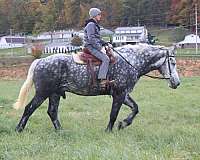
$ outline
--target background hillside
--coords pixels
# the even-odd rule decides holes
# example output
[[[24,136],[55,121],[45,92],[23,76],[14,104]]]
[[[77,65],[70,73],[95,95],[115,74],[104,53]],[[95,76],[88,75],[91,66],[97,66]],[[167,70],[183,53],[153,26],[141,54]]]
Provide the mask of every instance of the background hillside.
[[[109,28],[114,28],[118,26],[129,26],[144,25],[148,27],[152,27],[181,26],[192,31],[194,30],[195,19],[195,15],[194,7],[196,2],[200,7],[200,1],[192,0],[123,0],[103,0],[99,1],[95,0],[48,0],[48,3],[46,5],[42,5],[39,0],[0,0],[0,33],[1,35],[10,33],[10,28],[17,33],[24,33],[29,34],[55,30],[74,28],[80,29],[84,26],[84,22],[88,17],[88,11],[90,7],[96,7],[100,8],[103,12],[103,17],[102,25]],[[200,15],[198,19],[200,21]]]

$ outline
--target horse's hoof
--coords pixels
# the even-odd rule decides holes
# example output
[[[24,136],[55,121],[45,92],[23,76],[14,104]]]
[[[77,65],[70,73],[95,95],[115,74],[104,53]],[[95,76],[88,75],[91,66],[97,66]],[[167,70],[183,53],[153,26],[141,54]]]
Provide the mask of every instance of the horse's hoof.
[[[118,126],[118,130],[124,129],[125,128],[123,122],[121,121],[119,121]]]
[[[55,131],[59,131],[58,132],[64,129],[60,126],[61,127],[55,128]]]
[[[60,124],[55,124],[54,126],[55,130],[61,130],[62,128]]]
[[[19,133],[22,132],[24,128],[22,127],[17,126],[15,129],[15,131]]]
[[[112,129],[108,128],[106,128],[105,131],[107,133],[112,133]]]

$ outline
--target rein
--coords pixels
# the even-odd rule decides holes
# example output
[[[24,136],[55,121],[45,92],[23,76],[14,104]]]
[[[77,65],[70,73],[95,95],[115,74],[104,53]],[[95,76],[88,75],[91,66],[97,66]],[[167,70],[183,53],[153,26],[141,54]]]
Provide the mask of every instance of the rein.
[[[176,57],[174,56],[170,56],[168,52],[167,51],[167,55],[165,59],[165,60],[162,65],[166,62],[167,59],[169,71],[170,77],[171,75],[171,71],[170,62],[169,58],[172,57]],[[124,57],[116,50],[112,47],[110,48],[117,53],[124,61],[125,59],[125,62],[129,64],[132,68],[136,68]],[[171,78],[169,77],[163,77],[153,76],[146,74],[144,76],[155,79],[163,79],[168,80]]]

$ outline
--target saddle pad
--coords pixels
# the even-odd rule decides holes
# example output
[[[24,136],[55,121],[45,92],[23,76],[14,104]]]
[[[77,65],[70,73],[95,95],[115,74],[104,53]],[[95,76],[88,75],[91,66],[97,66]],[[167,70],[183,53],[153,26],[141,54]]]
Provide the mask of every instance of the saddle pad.
[[[81,59],[81,55],[84,53],[79,52],[81,53],[75,54],[73,52],[72,56],[75,63],[80,64],[87,65],[88,63],[88,62]],[[92,61],[92,60],[91,58],[91,63],[94,65],[100,65],[101,63],[102,62],[98,60],[96,61]],[[94,60],[94,59],[93,58],[93,60]]]
[[[80,64],[87,64],[85,62],[81,60],[78,54],[72,53],[72,56],[75,63]]]
[[[77,54],[73,53],[72,54],[73,59],[75,63],[79,64],[83,64],[84,65],[88,64],[87,58],[85,58],[89,55],[85,56],[87,55],[84,56],[84,54],[80,52],[80,53]],[[101,63],[101,61],[95,58],[89,58],[88,56],[88,59],[90,62],[91,63],[94,65],[100,65]],[[114,64],[116,63],[116,58],[112,59],[111,58],[111,63]],[[85,59],[87,60],[84,60]]]

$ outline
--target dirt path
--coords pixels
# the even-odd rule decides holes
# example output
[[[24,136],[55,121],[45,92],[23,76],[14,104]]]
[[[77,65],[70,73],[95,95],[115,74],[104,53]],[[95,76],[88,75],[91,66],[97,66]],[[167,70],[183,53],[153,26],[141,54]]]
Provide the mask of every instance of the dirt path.
[[[0,68],[0,79],[7,79],[9,80],[14,79],[12,80],[17,79],[25,79],[28,72],[28,67],[29,69],[30,64],[21,64],[17,66],[1,67]]]
[[[3,61],[3,63],[2,64],[0,60],[0,79],[6,79],[10,80],[15,79],[25,79],[28,72],[29,67],[33,59],[26,59],[22,61],[18,61],[20,60],[16,61],[16,59],[14,64],[9,62],[9,60]],[[196,76],[200,76],[200,60],[183,59],[178,59],[177,61],[178,71],[180,76],[189,77]]]

